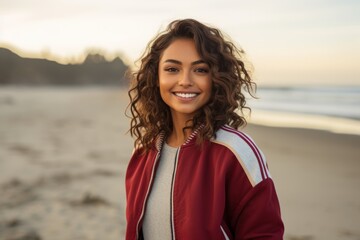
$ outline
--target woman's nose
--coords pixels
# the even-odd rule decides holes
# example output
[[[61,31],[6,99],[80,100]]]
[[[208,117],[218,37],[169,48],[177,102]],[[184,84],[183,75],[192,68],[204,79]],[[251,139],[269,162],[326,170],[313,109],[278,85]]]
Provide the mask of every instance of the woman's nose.
[[[192,76],[191,78],[191,73],[188,71],[184,71],[179,78],[178,84],[181,86],[191,86],[193,85]]]

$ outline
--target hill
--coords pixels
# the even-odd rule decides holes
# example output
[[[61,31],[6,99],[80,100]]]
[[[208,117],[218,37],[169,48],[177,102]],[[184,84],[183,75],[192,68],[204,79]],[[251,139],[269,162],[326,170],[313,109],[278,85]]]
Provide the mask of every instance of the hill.
[[[125,76],[128,66],[118,57],[108,62],[101,54],[88,54],[83,63],[79,64],[61,64],[57,62],[45,59],[27,58],[23,58],[10,50],[5,48],[0,48],[0,85],[76,85],[127,85],[128,83]]]

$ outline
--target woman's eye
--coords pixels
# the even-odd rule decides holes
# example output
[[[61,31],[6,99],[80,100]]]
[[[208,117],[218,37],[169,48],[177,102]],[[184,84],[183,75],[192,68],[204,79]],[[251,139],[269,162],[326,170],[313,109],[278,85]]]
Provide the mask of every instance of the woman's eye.
[[[196,71],[195,72],[203,73],[207,73],[210,71],[206,68],[198,68],[194,70]]]
[[[169,68],[165,68],[165,71],[170,72],[177,72],[178,70],[178,69],[171,67],[167,67]]]

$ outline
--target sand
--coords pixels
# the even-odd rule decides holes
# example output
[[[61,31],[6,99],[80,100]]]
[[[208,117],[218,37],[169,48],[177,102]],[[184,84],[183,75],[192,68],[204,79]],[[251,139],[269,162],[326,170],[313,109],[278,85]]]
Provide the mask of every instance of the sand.
[[[286,229],[286,239],[296,240],[325,239],[329,240],[344,239],[360,239],[360,147],[360,136],[334,134],[328,132],[312,130],[264,127],[260,126],[249,126],[247,130],[266,154],[272,176],[275,182],[281,205],[283,218]]]
[[[47,87],[37,88],[3,87],[0,90],[0,239],[47,239],[51,240],[96,239],[123,239],[125,232],[125,202],[124,179],[126,168],[132,149],[132,140],[126,132],[130,121],[123,115],[128,99],[125,91],[117,88],[51,88]],[[360,193],[359,189],[360,177],[360,136],[335,134],[322,131],[298,129],[264,127],[256,125],[248,125],[244,130],[250,134],[266,155],[272,176],[276,184],[286,228],[285,239],[291,240],[336,239],[360,239]]]

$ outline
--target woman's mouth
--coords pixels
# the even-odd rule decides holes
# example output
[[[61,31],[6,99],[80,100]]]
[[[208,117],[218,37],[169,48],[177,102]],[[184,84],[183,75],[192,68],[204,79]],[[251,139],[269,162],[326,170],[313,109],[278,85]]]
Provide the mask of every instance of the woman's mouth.
[[[186,98],[187,99],[196,97],[198,94],[199,93],[188,93],[176,92],[173,94],[179,97],[184,98]]]

